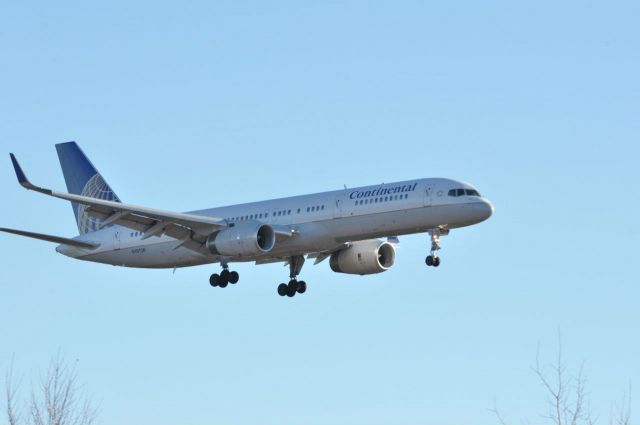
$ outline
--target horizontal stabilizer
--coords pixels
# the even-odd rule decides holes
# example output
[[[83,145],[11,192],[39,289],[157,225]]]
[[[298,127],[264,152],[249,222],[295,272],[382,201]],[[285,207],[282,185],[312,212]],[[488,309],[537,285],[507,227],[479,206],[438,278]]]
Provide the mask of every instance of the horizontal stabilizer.
[[[0,228],[0,231],[4,232],[18,235],[37,239],[56,243],[63,244],[85,249],[96,249],[99,245],[67,238],[37,233],[5,228]]]

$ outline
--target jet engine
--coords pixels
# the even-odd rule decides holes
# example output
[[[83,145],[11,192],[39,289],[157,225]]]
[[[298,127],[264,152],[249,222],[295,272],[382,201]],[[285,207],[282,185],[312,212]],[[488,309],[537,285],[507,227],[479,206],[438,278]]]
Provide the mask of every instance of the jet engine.
[[[275,233],[272,227],[266,224],[258,223],[242,223],[222,230],[209,236],[206,241],[206,245],[210,252],[217,255],[232,256],[252,256],[268,252],[272,250],[276,241]]]
[[[385,271],[393,265],[395,260],[395,249],[393,245],[389,243],[375,239],[355,242],[349,247],[332,254],[330,258],[330,267],[335,272],[362,275],[380,273]]]

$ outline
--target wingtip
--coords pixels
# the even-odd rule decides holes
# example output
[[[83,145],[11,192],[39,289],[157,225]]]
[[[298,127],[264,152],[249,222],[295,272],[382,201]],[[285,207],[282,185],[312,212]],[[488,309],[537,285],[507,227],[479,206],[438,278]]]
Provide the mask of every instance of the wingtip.
[[[10,155],[12,162],[18,181],[22,186],[26,187],[30,186],[30,184],[25,174],[13,153],[10,153]]]

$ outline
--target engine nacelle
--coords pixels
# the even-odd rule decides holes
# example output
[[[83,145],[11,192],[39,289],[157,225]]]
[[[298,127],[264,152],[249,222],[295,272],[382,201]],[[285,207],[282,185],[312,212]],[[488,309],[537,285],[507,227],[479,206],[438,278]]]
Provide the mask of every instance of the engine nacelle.
[[[266,224],[258,223],[242,223],[222,230],[209,236],[206,242],[206,245],[210,252],[217,255],[232,256],[253,256],[271,251],[275,245],[276,239],[275,233],[272,227]]]
[[[362,275],[380,273],[389,269],[395,263],[395,249],[393,245],[376,239],[355,242],[349,247],[340,251],[333,253],[330,258],[330,267],[335,272]]]

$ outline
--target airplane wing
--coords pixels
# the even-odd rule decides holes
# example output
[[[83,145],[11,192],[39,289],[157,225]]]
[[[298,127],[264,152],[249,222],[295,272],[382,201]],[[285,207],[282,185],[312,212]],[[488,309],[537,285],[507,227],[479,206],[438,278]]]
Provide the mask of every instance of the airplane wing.
[[[345,242],[345,243],[338,245],[332,249],[310,253],[307,255],[307,259],[315,259],[314,264],[315,266],[330,257],[333,253],[352,246],[350,242]]]
[[[20,230],[5,228],[0,228],[0,231],[4,232],[46,241],[74,246],[80,248],[94,250],[100,245],[67,238],[43,234],[24,231]]]
[[[334,253],[341,250],[345,249],[351,246],[351,242],[346,242],[333,248],[328,250],[310,253],[307,255],[307,259],[315,259],[314,266],[322,262],[328,258]],[[395,249],[397,249],[400,243],[398,238],[396,236],[392,236],[387,238],[387,242],[394,246]]]
[[[306,259],[309,260],[315,259],[314,265],[318,264],[330,257],[333,253],[349,247],[351,244],[350,242],[346,242],[338,245],[330,249],[322,251],[318,251],[310,252],[306,254]],[[274,257],[270,256],[266,256],[260,258],[255,261],[255,265],[259,265],[277,263],[282,262],[286,266],[288,266],[290,261],[290,256],[280,256]]]
[[[143,239],[164,234],[182,241],[181,246],[183,245],[188,248],[199,250],[203,241],[213,232],[227,226],[226,221],[221,218],[201,215],[175,212],[162,210],[100,199],[63,192],[59,192],[33,185],[26,176],[14,155],[10,154],[19,184],[29,190],[33,190],[50,196],[88,206],[87,212],[104,221],[103,225],[116,224],[144,232]],[[192,239],[194,237],[200,241],[194,245]]]

